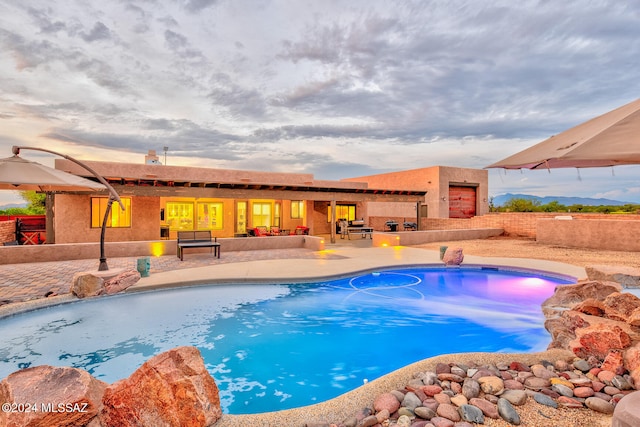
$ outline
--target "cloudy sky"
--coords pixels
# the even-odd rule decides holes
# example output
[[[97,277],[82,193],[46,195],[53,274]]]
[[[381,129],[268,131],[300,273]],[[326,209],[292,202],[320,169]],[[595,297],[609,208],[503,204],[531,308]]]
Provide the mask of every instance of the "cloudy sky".
[[[168,147],[166,164],[311,173],[318,179],[334,179],[437,165],[482,168],[579,123],[640,98],[640,3],[611,0],[558,1],[298,0],[64,0],[0,0],[0,157],[10,157],[12,144],[44,147],[85,160],[106,160],[142,163],[149,148],[157,151],[164,162],[163,147]],[[570,195],[640,202],[640,166],[606,169],[514,171],[489,170],[491,195],[514,192],[543,195]],[[53,156],[24,151],[21,156],[53,166]],[[20,198],[7,191],[0,193],[0,205]]]

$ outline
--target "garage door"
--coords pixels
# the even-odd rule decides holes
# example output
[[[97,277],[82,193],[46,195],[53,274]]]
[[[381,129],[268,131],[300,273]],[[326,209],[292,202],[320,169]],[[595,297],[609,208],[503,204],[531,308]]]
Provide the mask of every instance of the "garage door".
[[[449,218],[470,218],[476,215],[476,187],[450,186],[449,191]]]

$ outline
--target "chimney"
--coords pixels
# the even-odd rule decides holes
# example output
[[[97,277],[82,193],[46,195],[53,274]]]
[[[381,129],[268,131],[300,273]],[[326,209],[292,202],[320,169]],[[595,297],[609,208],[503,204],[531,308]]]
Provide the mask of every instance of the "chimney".
[[[155,150],[149,150],[147,155],[145,157],[145,164],[161,164]]]

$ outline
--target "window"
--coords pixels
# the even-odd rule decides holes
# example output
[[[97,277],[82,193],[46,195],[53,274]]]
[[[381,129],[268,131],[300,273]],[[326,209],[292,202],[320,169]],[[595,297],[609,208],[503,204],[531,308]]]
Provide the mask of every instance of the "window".
[[[165,213],[167,223],[171,230],[194,230],[193,223],[194,225],[194,207],[193,203],[185,202],[167,202]]]
[[[272,224],[274,226],[280,227],[281,225],[281,203],[277,201],[274,205],[274,220]]]
[[[255,227],[260,226],[264,226],[268,227],[272,225],[271,222],[271,203],[253,203],[252,210],[252,226]]]
[[[131,198],[121,197],[121,200],[125,208],[124,212],[118,202],[113,202],[109,216],[107,220],[106,226],[113,228],[126,228],[131,226]],[[109,199],[105,197],[95,197],[91,199],[91,228],[101,228],[103,222]]]
[[[294,219],[302,219],[304,216],[304,201],[291,201],[291,218]]]
[[[346,219],[347,221],[351,221],[356,219],[356,205],[342,205],[338,204],[336,207],[336,220]],[[328,213],[328,217],[327,221],[330,222],[331,220],[331,210],[329,207]]]
[[[223,227],[223,203],[219,202],[214,203],[197,203],[197,220],[198,230],[221,230]]]

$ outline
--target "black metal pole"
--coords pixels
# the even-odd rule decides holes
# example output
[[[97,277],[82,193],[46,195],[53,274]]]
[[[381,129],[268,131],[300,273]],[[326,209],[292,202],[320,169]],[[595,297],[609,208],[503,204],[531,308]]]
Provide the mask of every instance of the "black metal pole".
[[[106,271],[110,268],[108,268],[107,260],[105,254],[105,241],[106,227],[107,223],[111,210],[113,201],[114,201],[112,197],[109,197],[102,224],[100,243],[100,262],[99,266],[98,271]]]

